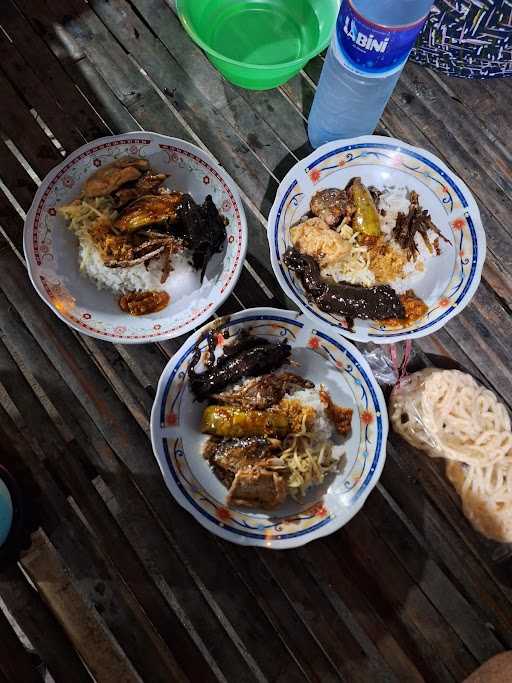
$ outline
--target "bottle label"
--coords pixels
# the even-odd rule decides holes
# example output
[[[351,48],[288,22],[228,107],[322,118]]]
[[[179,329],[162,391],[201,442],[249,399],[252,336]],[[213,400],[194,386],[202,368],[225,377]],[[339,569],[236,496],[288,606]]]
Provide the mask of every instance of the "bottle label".
[[[382,26],[369,21],[359,14],[352,4],[352,0],[344,0],[338,16],[336,32],[336,46],[335,53],[344,66],[354,73],[366,77],[380,78],[394,74],[400,71],[405,63],[420,31],[426,19],[426,15],[416,23],[398,27]]]

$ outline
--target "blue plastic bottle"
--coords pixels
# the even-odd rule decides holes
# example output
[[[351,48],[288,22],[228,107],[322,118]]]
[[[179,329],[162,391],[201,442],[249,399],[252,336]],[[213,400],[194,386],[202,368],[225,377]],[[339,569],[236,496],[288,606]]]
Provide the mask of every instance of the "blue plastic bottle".
[[[342,0],[335,32],[325,62],[309,119],[308,132],[312,146],[317,147],[329,141],[373,133],[432,5],[434,0]]]

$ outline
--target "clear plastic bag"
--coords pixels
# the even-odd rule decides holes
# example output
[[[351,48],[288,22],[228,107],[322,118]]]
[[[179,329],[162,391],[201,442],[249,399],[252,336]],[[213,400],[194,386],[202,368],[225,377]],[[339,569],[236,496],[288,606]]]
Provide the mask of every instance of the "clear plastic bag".
[[[506,410],[494,393],[481,386],[469,375],[456,370],[444,370],[436,368],[428,368],[409,375],[396,384],[390,396],[389,415],[393,429],[409,443],[433,458],[445,459],[446,465],[446,476],[459,495],[463,512],[473,527],[485,537],[492,563],[503,567],[512,565],[512,435],[510,421]]]
[[[372,343],[360,344],[358,346],[369,364],[372,371],[379,384],[392,386],[396,384],[404,374],[409,361],[414,358],[414,352],[409,341],[401,344],[376,344]]]
[[[422,395],[426,380],[440,371],[434,368],[428,368],[409,375],[396,384],[391,394],[389,405],[389,417],[394,430],[408,442],[417,448],[427,453],[430,457],[439,458],[446,457],[442,447],[429,425],[425,424],[425,417],[422,407]]]

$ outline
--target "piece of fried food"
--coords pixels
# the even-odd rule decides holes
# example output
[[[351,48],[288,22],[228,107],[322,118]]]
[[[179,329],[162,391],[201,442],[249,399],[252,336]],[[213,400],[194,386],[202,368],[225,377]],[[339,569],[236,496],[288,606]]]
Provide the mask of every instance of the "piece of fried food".
[[[143,171],[146,171],[149,167],[148,160],[127,156],[116,160],[109,164],[100,168],[87,179],[84,184],[84,194],[86,198],[90,198],[106,196],[111,194],[127,183],[138,180],[141,176]]]
[[[177,211],[181,204],[183,195],[177,191],[169,194],[149,195],[141,197],[133,202],[125,209],[122,212],[115,222],[114,227],[123,232],[134,232],[144,227],[149,225],[162,223],[168,221],[174,224],[177,220]]]
[[[331,266],[336,266],[351,253],[352,246],[349,240],[343,238],[337,231],[332,229],[320,218],[312,218],[291,228],[290,234],[293,245],[298,251],[315,259],[321,268],[327,268]]]
[[[313,428],[317,414],[315,408],[303,404],[299,401],[292,398],[288,399],[285,398],[278,404],[278,410],[287,416],[289,424],[289,431],[294,434],[302,432],[304,430],[309,431]]]

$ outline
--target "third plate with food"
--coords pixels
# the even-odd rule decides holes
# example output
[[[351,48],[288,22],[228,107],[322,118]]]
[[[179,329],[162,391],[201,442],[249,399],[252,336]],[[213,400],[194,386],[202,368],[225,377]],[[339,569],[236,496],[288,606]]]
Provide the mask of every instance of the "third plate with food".
[[[154,452],[167,485],[174,498],[211,532],[239,544],[284,548],[301,545],[339,529],[356,514],[379,478],[384,462],[388,426],[386,408],[382,393],[361,353],[343,338],[331,336],[324,325],[312,327],[302,313],[264,308],[248,310],[214,321],[188,339],[169,362],[160,380],[151,418],[151,433]]]
[[[268,236],[273,269],[284,291],[314,322],[327,324],[331,330],[354,340],[384,343],[425,336],[439,329],[468,304],[478,287],[485,258],[486,241],[478,207],[468,187],[435,156],[394,139],[377,136],[366,136],[324,145],[292,168],[280,185],[268,222]]]

